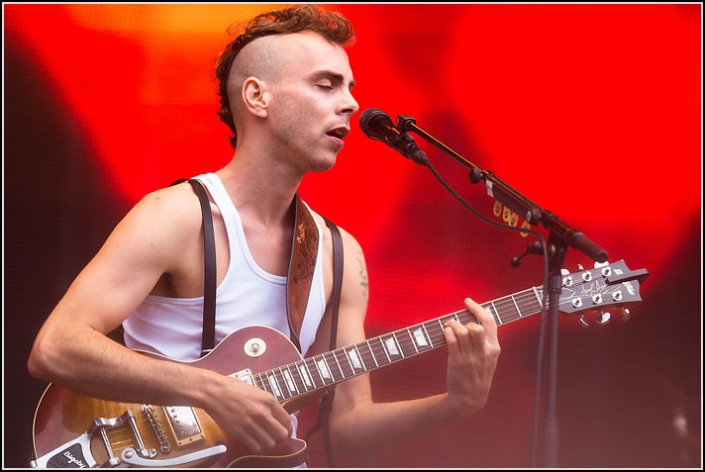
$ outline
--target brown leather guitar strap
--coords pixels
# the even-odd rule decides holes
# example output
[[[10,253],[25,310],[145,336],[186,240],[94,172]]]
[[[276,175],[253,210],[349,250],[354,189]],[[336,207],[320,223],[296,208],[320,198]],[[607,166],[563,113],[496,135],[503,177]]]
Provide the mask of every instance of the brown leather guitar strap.
[[[292,342],[301,353],[299,337],[309,297],[318,252],[319,240],[318,228],[308,208],[297,194],[294,199],[295,210],[295,218],[291,256],[288,270],[287,283],[287,312],[290,330],[290,337]]]

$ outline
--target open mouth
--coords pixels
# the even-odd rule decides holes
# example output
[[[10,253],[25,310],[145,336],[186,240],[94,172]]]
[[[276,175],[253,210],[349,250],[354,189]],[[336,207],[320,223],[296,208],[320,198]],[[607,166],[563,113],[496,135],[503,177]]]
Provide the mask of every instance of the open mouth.
[[[350,133],[349,129],[345,127],[339,127],[328,131],[326,134],[329,136],[342,140]]]

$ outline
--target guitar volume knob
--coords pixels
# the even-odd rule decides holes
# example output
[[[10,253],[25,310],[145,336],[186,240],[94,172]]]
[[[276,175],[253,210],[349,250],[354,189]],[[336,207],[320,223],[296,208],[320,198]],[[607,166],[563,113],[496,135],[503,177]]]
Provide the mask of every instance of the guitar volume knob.
[[[244,346],[244,350],[247,355],[251,357],[258,357],[262,355],[266,350],[266,343],[262,339],[258,338],[252,338],[247,341]]]

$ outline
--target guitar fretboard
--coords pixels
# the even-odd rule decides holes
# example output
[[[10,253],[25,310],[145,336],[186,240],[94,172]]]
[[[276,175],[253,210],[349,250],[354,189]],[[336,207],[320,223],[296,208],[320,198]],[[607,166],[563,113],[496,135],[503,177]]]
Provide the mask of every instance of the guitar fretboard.
[[[286,365],[254,375],[255,385],[271,393],[281,402],[287,401],[319,389],[325,388],[357,376],[446,345],[443,330],[447,321],[455,320],[463,324],[477,321],[473,315],[465,309],[424,322],[317,355]],[[542,307],[542,289],[538,287],[529,289],[485,303],[481,305],[492,314],[497,325],[501,326],[540,312]]]

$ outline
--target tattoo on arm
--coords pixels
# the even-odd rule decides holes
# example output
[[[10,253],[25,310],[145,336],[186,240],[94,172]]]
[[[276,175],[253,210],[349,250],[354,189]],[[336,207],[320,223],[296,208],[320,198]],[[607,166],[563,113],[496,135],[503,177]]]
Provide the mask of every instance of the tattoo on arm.
[[[360,285],[363,290],[363,294],[366,298],[368,295],[369,283],[364,261],[364,257],[362,252],[359,252],[358,259],[357,257],[360,268],[359,270],[360,280]]]

